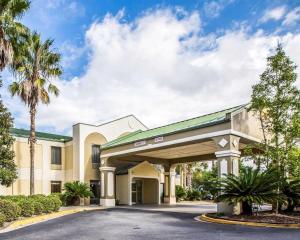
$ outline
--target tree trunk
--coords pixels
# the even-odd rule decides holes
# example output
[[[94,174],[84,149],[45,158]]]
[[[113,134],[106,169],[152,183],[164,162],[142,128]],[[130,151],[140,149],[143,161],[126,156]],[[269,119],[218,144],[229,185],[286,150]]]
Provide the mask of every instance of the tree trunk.
[[[252,206],[246,202],[242,202],[242,213],[245,215],[252,215],[253,211],[252,213]]]
[[[188,188],[192,188],[192,166],[189,164],[187,164],[187,176],[186,174],[187,178],[187,182],[186,184]]]
[[[30,135],[29,139],[30,149],[30,195],[33,195],[35,191],[34,190],[34,164],[35,146],[36,141],[35,130],[35,123],[36,111],[36,107],[37,106],[33,105],[31,106],[30,107]]]

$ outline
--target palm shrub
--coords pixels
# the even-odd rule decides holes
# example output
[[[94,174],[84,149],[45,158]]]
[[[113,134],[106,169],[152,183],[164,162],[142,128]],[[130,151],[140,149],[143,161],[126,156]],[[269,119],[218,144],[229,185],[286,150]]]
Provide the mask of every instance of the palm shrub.
[[[294,210],[297,205],[300,205],[300,179],[290,180],[286,178],[281,181],[281,185],[280,186],[282,194],[286,197],[286,202],[287,206],[286,211],[290,212]]]
[[[176,185],[175,189],[176,201],[179,201],[185,198],[186,197],[186,193],[185,189],[181,186],[180,185]]]
[[[66,198],[67,205],[79,205],[80,203],[80,198],[85,198],[94,196],[90,189],[90,186],[86,183],[81,182],[77,181],[73,181],[75,182],[69,182],[64,184],[64,194]]]
[[[242,168],[239,177],[231,174],[221,179],[220,184],[220,190],[221,194],[216,198],[217,203],[221,201],[226,202],[230,204],[234,204],[241,203],[242,207],[242,213],[248,215],[252,215],[252,204],[260,205],[264,203],[273,203],[276,201],[282,202],[283,198],[277,191],[280,181],[277,177],[276,171],[272,169],[261,172],[257,169],[254,169],[250,167],[245,167],[247,168]]]
[[[189,188],[186,192],[186,199],[192,201],[196,200],[200,200],[201,198],[201,194],[199,190],[191,188]]]

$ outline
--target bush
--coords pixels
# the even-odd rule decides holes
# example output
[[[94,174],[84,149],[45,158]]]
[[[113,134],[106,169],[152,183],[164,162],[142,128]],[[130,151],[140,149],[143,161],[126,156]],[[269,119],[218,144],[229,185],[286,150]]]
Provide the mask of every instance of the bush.
[[[37,200],[43,205],[43,213],[50,213],[54,211],[55,209],[55,204],[53,200],[49,197],[43,196],[37,196],[36,199]]]
[[[54,204],[54,211],[58,211],[62,205],[62,201],[60,200],[59,196],[51,195],[47,197],[52,200]]]
[[[243,214],[248,215],[253,215],[252,204],[261,205],[267,203],[273,203],[277,201],[282,202],[284,198],[282,195],[277,193],[277,189],[281,179],[278,178],[277,171],[274,169],[267,170],[263,172],[260,172],[259,169],[254,169],[250,167],[245,167],[247,168],[242,168],[239,177],[231,174],[225,176],[221,181],[221,195],[218,196],[216,200],[218,202],[222,201],[230,204],[234,204],[241,203],[242,209]]]
[[[79,205],[80,203],[80,198],[85,198],[94,196],[90,189],[90,186],[86,183],[81,182],[77,181],[73,181],[75,182],[68,182],[64,184],[64,188],[65,192],[64,194],[66,197],[67,206],[68,205]]]
[[[3,213],[5,216],[5,220],[9,222],[10,221],[12,221],[16,219],[20,216],[21,210],[19,206],[15,203],[10,200],[2,199],[0,201],[0,213]]]
[[[61,206],[65,206],[66,204],[66,195],[62,193],[53,193],[49,196],[53,196],[58,197],[61,202]]]
[[[192,201],[196,200],[200,200],[201,199],[201,195],[200,191],[199,191],[195,189],[188,189],[186,193],[186,199]]]
[[[181,186],[180,185],[176,185],[175,192],[176,197],[176,201],[178,201],[182,200],[186,197],[186,193],[185,189]]]
[[[34,215],[39,215],[43,213],[44,206],[43,205],[38,199],[33,199],[30,201],[32,201],[34,209]]]
[[[6,219],[6,216],[2,213],[0,211],[0,227],[2,227]]]
[[[28,217],[32,216],[35,212],[34,204],[34,200],[26,198],[24,199],[22,199],[17,202],[17,203],[21,210],[21,216],[24,217]]]

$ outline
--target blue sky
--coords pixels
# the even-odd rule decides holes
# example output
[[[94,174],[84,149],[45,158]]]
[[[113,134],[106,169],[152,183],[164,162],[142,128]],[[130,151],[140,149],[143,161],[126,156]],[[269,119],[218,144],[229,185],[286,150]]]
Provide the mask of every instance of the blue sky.
[[[31,10],[20,20],[32,29],[41,33],[43,38],[55,38],[55,48],[62,54],[64,74],[56,83],[61,88],[61,95],[48,106],[40,106],[37,120],[38,130],[71,134],[71,127],[73,123],[84,122],[96,124],[133,113],[147,125],[151,127],[191,117],[248,102],[251,94],[251,86],[259,80],[259,74],[264,70],[266,57],[271,54],[278,41],[282,42],[286,51],[296,63],[300,66],[300,0],[281,1],[273,0],[216,0],[212,1],[198,0],[157,1],[145,0],[77,0],[32,0]],[[1,90],[3,98],[15,117],[15,126],[27,128],[29,120],[27,110],[18,99],[13,99],[6,93],[5,87]]]
[[[259,22],[265,13],[265,9],[272,9],[281,6],[285,6],[287,11],[299,6],[300,0],[283,1],[285,0],[228,0],[214,1],[192,0],[159,1],[147,0],[82,0],[78,1],[70,0],[32,0],[32,5],[30,10],[25,16],[22,21],[33,29],[38,31],[46,38],[54,38],[57,46],[61,52],[65,54],[66,61],[70,61],[73,59],[68,59],[68,54],[74,49],[71,47],[79,48],[84,45],[85,37],[85,32],[94,21],[100,21],[108,12],[115,16],[122,8],[126,12],[123,21],[132,21],[137,17],[142,15],[151,9],[164,8],[173,8],[180,7],[190,12],[197,11],[201,14],[202,25],[201,34],[220,34],[227,29],[234,28],[237,24],[244,23],[251,28],[252,32],[262,29],[267,32],[272,32],[281,24],[276,21]],[[85,67],[88,62],[88,53],[83,50],[75,54],[73,62],[65,65],[64,72],[64,77],[67,79],[80,75],[85,71]],[[282,34],[288,31],[299,31],[299,25],[296,24],[280,32]]]

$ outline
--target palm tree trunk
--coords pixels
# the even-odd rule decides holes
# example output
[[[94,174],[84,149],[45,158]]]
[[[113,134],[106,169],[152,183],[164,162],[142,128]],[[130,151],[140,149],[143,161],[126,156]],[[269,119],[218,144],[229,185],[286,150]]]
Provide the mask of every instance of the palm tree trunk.
[[[35,106],[34,104],[30,106],[30,135],[29,139],[30,149],[30,195],[33,195],[34,193],[34,164],[35,146],[36,141],[35,130],[35,126],[36,108],[36,104]]]
[[[192,168],[191,164],[187,164],[187,186],[188,188],[192,188]]]

